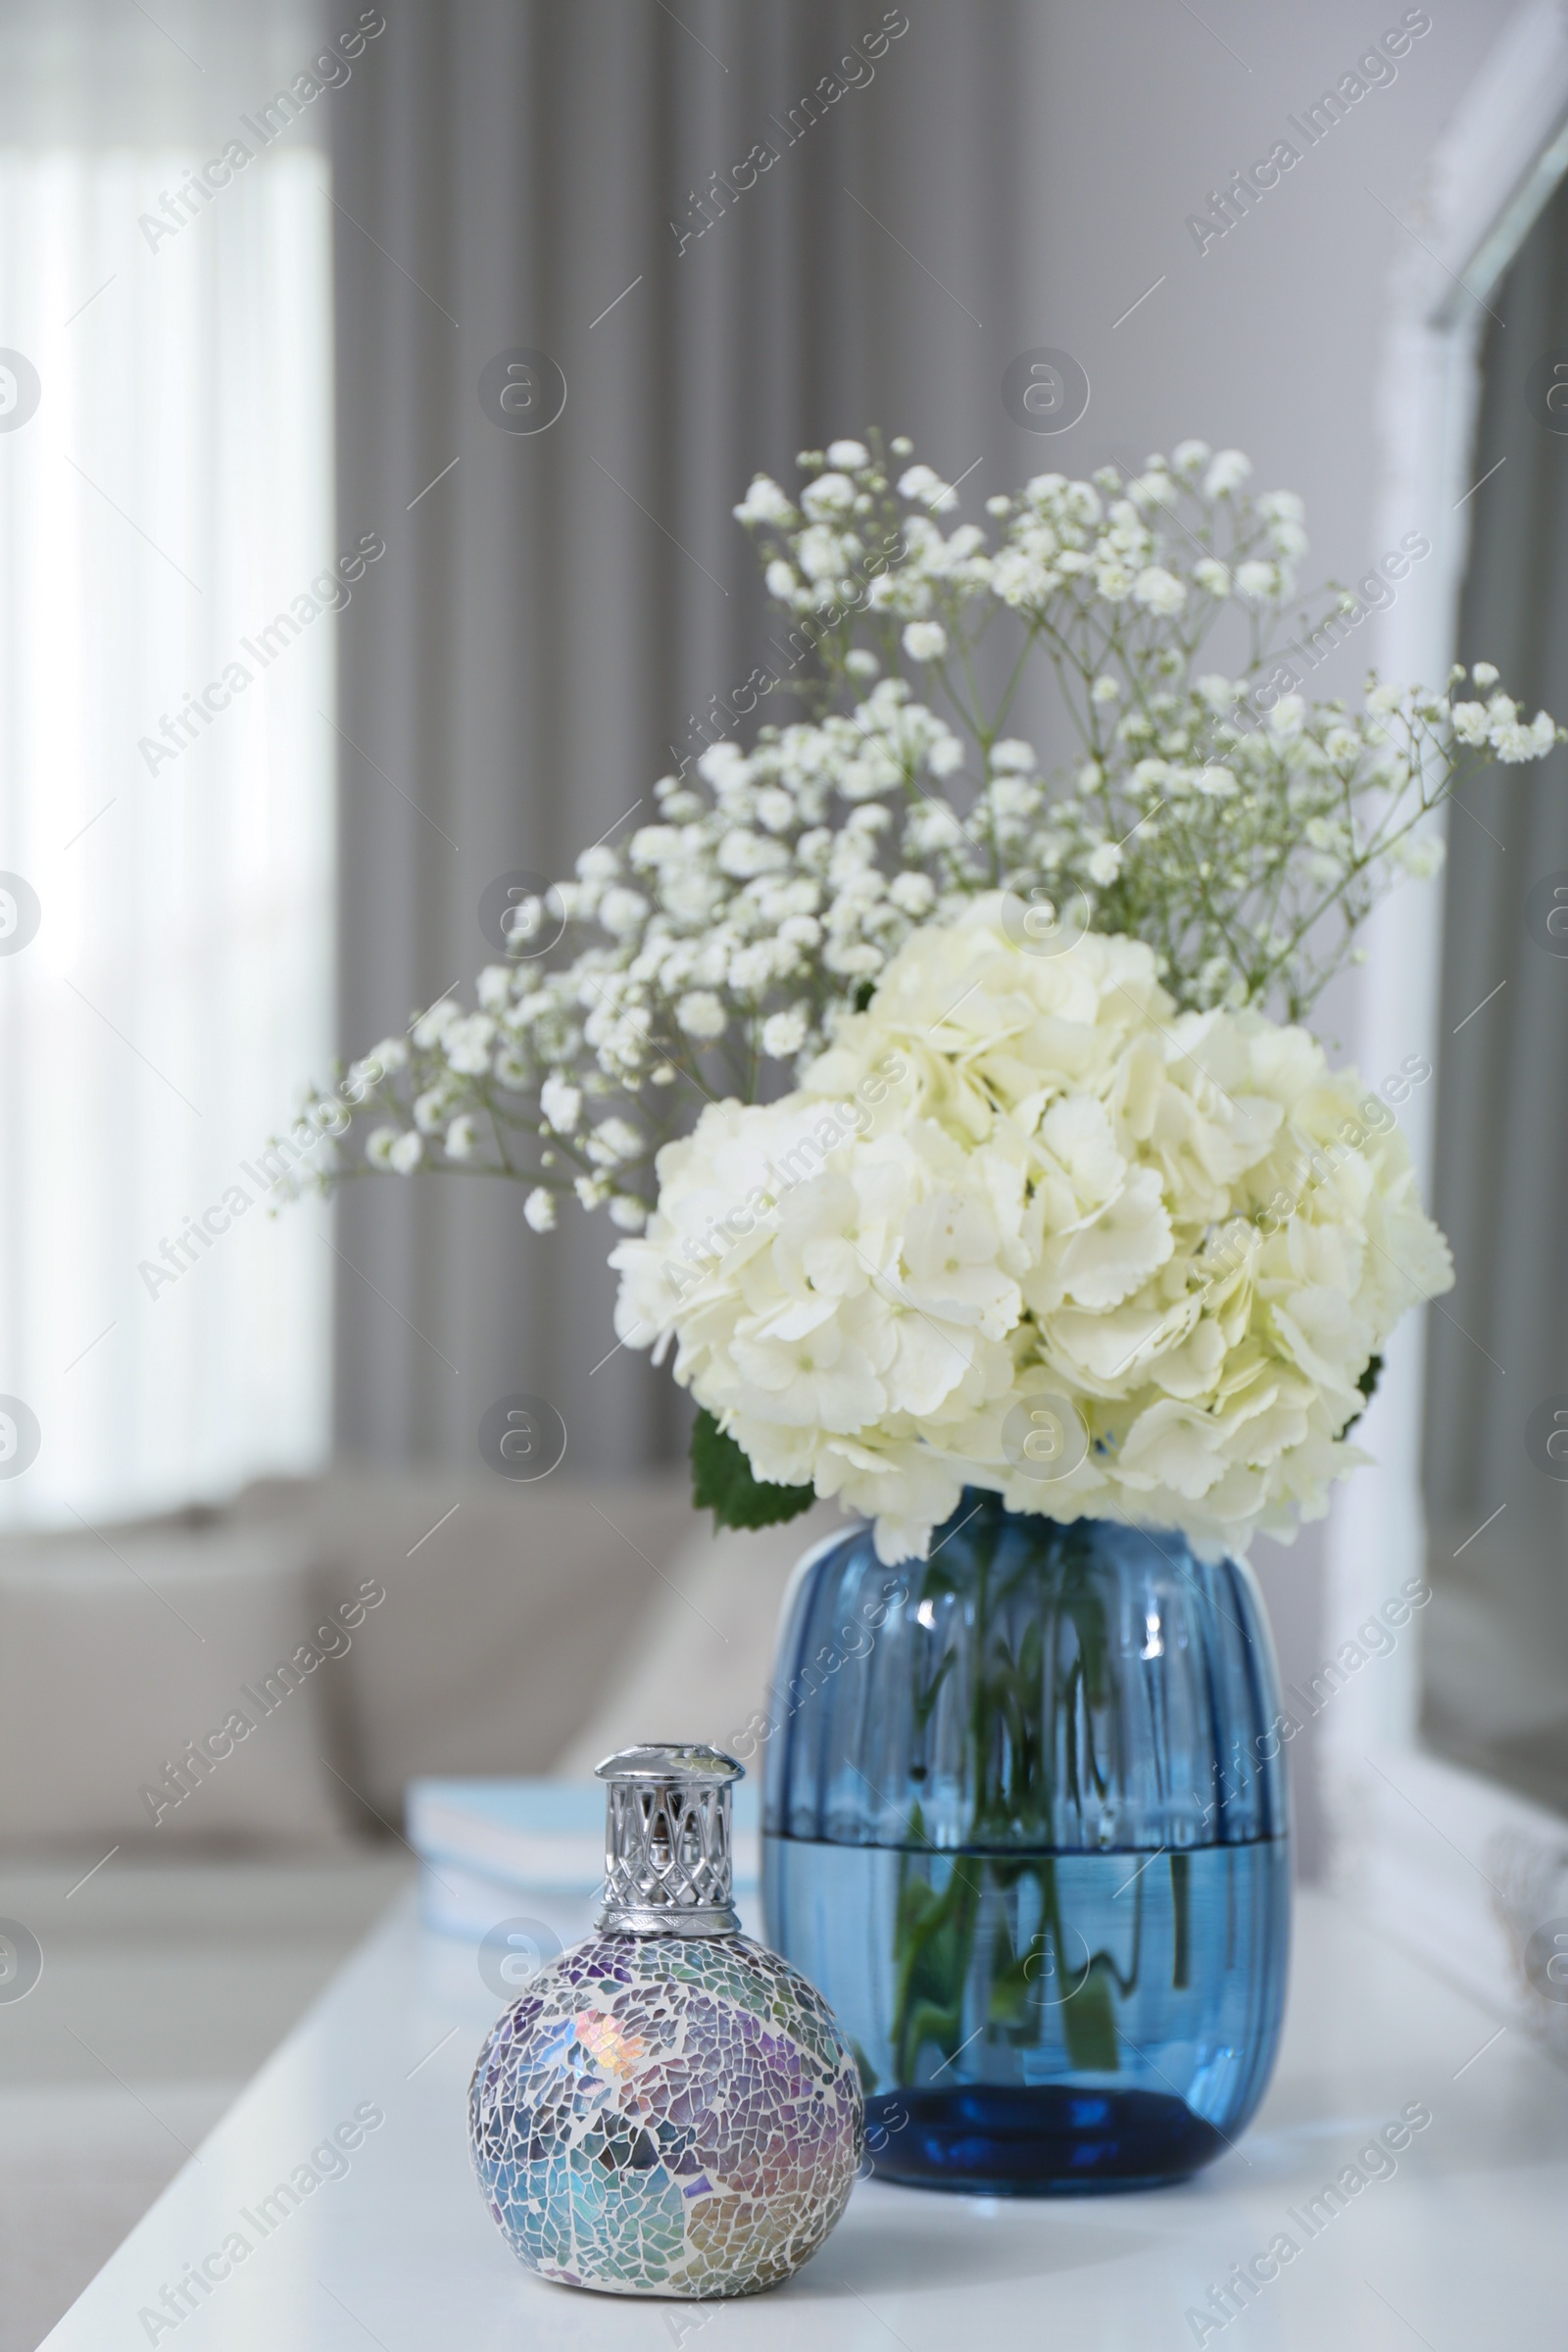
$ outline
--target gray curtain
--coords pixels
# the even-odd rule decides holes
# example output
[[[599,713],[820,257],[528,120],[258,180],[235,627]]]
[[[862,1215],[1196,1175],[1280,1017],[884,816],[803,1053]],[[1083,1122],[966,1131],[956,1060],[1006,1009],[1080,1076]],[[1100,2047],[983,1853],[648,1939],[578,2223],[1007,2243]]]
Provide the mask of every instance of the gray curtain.
[[[731,508],[759,465],[789,479],[795,450],[879,421],[953,477],[984,458],[969,495],[1021,471],[999,379],[1019,349],[1054,340],[1047,320],[1019,318],[1026,0],[908,6],[907,29],[868,59],[862,37],[885,23],[881,0],[686,0],[675,14],[652,0],[384,0],[388,26],[334,103],[341,543],[377,531],[388,549],[341,619],[341,1046],[363,1051],[491,957],[475,916],[486,883],[512,868],[561,874],[702,740],[694,725],[765,659],[768,621]],[[675,1449],[682,1403],[664,1377],[612,1344],[607,1224],[573,1215],[554,1237],[529,1234],[514,1187],[417,1177],[352,1184],[342,1201],[336,1340],[338,1438],[349,1452],[472,1459],[484,1408],[510,1390],[547,1395],[564,1416],[576,1468],[630,1467]],[[500,430],[479,408],[478,376],[494,354],[541,347],[566,376],[565,411],[537,436]],[[760,144],[778,159],[738,196],[713,187]],[[804,106],[831,75],[840,96]]]
[[[1568,1399],[1568,961],[1543,920],[1553,875],[1568,883],[1568,750],[1540,764],[1472,775],[1449,821],[1436,1164],[1436,1212],[1454,1246],[1457,1287],[1429,1321],[1425,1475],[1436,1592],[1427,1656],[1425,1729],[1436,1745],[1546,1800],[1568,1808],[1568,1487],[1541,1466],[1544,1410]],[[1539,218],[1497,295],[1484,350],[1484,391],[1472,478],[1492,477],[1477,494],[1460,629],[1460,660],[1491,660],[1527,710],[1568,710],[1568,439],[1542,422],[1543,370],[1554,356],[1568,361],[1568,184]]]

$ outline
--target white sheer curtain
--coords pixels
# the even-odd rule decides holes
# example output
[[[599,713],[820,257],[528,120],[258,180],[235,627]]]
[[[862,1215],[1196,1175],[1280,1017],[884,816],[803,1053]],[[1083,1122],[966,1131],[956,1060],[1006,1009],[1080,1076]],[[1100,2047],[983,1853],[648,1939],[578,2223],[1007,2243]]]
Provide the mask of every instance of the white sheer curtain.
[[[329,1051],[333,939],[334,600],[363,588],[320,585],[336,557],[332,479],[329,173],[315,122],[296,122],[171,234],[142,226],[287,77],[310,62],[309,18],[247,26],[230,11],[79,10],[0,25],[0,1523],[72,1524],[218,1495],[254,1471],[312,1465],[325,1449],[330,1231],[318,1207],[270,1216],[262,1152]]]

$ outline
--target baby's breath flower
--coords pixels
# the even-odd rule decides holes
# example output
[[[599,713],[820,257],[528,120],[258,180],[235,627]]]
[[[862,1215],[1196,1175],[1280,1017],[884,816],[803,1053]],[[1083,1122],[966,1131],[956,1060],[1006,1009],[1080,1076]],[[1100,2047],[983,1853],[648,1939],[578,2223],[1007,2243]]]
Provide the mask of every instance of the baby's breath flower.
[[[1277,600],[1281,590],[1281,576],[1277,565],[1271,562],[1252,559],[1240,564],[1235,571],[1234,580],[1237,593],[1248,603],[1259,604]]]
[[[305,1114],[378,1171],[449,1163],[519,1178],[535,1207],[575,1186],[586,1206],[654,1201],[659,1148],[687,1129],[713,1086],[770,1087],[839,1034],[919,930],[950,928],[984,892],[1088,905],[1097,930],[1145,940],[1164,986],[1183,1011],[1270,1005],[1298,1018],[1346,957],[1380,892],[1435,857],[1426,823],[1463,754],[1507,764],[1544,757],[1561,738],[1547,713],[1528,717],[1486,662],[1416,695],[1370,678],[1365,708],[1314,703],[1291,646],[1220,673],[1208,645],[1267,638],[1305,544],[1301,502],[1287,490],[1253,494],[1240,454],[1186,441],[1131,477],[1107,465],[1087,481],[1050,470],[985,502],[986,527],[956,519],[956,492],[901,438],[886,445],[874,434],[804,452],[798,493],[758,473],[737,510],[793,634],[745,740],[713,742],[653,785],[648,822],[581,853],[572,875],[523,901],[509,917],[511,956],[478,975],[476,1007],[446,997],[352,1066]],[[971,681],[1022,677],[1048,654],[1068,708],[1073,754],[1054,771]]]
[[[563,1073],[553,1072],[543,1081],[540,1098],[541,1112],[546,1125],[564,1136],[576,1130],[581,1115],[582,1096],[580,1088],[572,1084]]]
[[[947,633],[940,623],[928,621],[916,621],[908,624],[904,630],[902,640],[904,650],[911,660],[922,663],[939,661],[944,657],[948,649]]]
[[[924,505],[934,513],[951,511],[957,503],[956,493],[928,466],[921,465],[908,468],[899,481],[898,487],[902,496]]]
[[[791,1060],[803,1049],[809,1031],[810,1009],[808,1004],[800,1004],[768,1016],[763,1022],[760,1033],[761,1050],[771,1059]]]
[[[1203,483],[1204,495],[1209,499],[1228,498],[1249,479],[1252,470],[1250,462],[1242,452],[1232,449],[1218,452],[1209,466]]]
[[[1168,616],[1180,612],[1186,601],[1186,589],[1182,582],[1162,566],[1152,565],[1142,570],[1133,584],[1133,594],[1136,601],[1150,612],[1161,616]]]
[[[675,1009],[679,1026],[690,1036],[704,1042],[719,1038],[727,1026],[727,1015],[722,1001],[715,992],[704,990],[693,992],[681,998]]]
[[[795,511],[780,487],[767,476],[760,473],[755,476],[745,499],[733,512],[744,524],[768,524],[787,528],[795,519]]]

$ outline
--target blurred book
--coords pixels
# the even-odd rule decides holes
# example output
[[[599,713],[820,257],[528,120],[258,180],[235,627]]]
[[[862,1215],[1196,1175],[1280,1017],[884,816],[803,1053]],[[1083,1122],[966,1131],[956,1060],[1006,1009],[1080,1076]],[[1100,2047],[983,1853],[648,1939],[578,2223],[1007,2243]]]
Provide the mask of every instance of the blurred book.
[[[526,1896],[574,1907],[596,1901],[603,1884],[605,1855],[605,1793],[603,1785],[535,1779],[423,1779],[409,1783],[406,1799],[406,1835],[420,1862],[420,1909],[425,1925],[447,1934],[481,1939]],[[744,1785],[734,1791],[734,1881],[737,1897],[756,1897],[760,1880],[759,1803],[756,1786]]]

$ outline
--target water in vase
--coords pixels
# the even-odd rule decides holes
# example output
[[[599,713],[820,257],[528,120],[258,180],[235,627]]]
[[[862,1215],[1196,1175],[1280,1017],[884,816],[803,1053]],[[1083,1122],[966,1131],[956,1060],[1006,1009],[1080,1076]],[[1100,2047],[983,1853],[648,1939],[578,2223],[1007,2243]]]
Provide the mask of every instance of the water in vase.
[[[833,2006],[862,2070],[873,2171],[904,2183],[998,2193],[1072,2193],[1180,2180],[1222,2153],[1256,2106],[1271,2066],[1283,2003],[1291,1865],[1284,1838],[1168,1851],[1004,1853],[836,1843],[770,1835],[764,1844],[765,1899],[772,1934]]]

